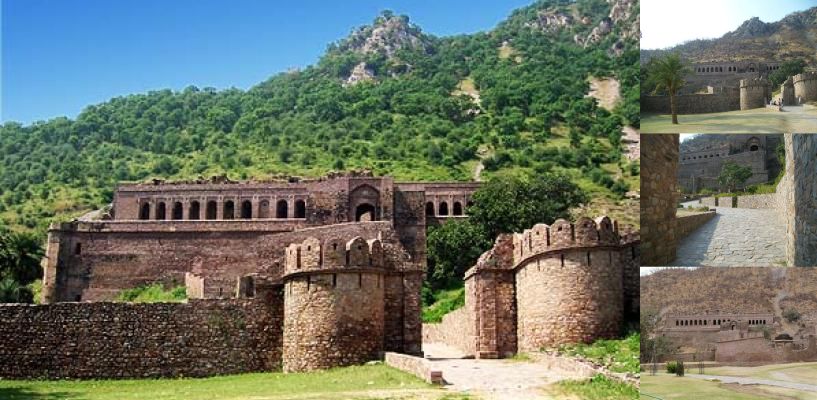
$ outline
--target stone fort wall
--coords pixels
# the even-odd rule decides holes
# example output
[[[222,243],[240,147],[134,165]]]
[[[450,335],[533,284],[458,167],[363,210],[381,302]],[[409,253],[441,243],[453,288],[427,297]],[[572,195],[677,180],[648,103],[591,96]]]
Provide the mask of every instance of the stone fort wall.
[[[745,110],[764,107],[766,103],[770,100],[771,96],[770,83],[764,78],[754,78],[752,79],[744,79],[740,81],[740,110]]]
[[[679,158],[679,136],[675,134],[649,135],[642,135],[641,184],[642,198],[640,204],[642,248],[644,254],[644,265],[667,265],[673,262],[676,256],[677,238],[677,225],[676,216],[678,197],[678,187],[677,178]]]
[[[1,304],[0,310],[0,376],[16,379],[57,378],[101,378],[196,377],[273,370],[281,367],[283,300],[279,291],[264,299],[240,300],[192,300],[187,303],[132,304],[128,303],[63,303],[46,305]]]
[[[741,101],[739,93],[735,92],[726,92],[717,94],[685,94],[675,96],[676,112],[680,114],[714,113],[732,111],[741,109]],[[642,113],[650,113],[671,114],[671,109],[669,96],[641,96],[640,104]]]
[[[640,259],[637,233],[619,234],[618,225],[605,216],[594,220],[583,218],[573,224],[559,219],[551,225],[539,224],[523,233],[500,236],[492,249],[482,255],[475,266],[465,273],[466,306],[432,328],[427,337],[445,342],[479,358],[507,357],[519,351],[529,351],[565,343],[586,342],[617,335],[625,319],[638,315],[638,283],[637,276]]]
[[[792,82],[794,86],[794,95],[795,101],[799,100],[803,102],[817,101],[817,72],[806,72],[801,74],[795,75],[792,78]]]

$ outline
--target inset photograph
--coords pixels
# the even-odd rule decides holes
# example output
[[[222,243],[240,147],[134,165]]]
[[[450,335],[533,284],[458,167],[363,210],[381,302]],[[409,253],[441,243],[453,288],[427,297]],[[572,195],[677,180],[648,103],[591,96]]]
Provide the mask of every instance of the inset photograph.
[[[817,7],[808,8],[813,2],[791,0],[771,3],[757,2],[721,1],[716,2],[697,0],[685,2],[683,7],[667,7],[664,1],[646,0],[641,3],[643,12],[641,50],[641,128],[645,133],[810,133],[817,132],[817,54],[814,50],[817,43]],[[693,23],[697,29],[687,29]]]
[[[644,266],[776,267],[817,265],[817,134],[779,134],[757,135],[735,134],[652,134],[641,136],[642,171],[641,232]]]
[[[663,399],[817,399],[817,269],[751,268],[643,268],[640,281],[641,299],[641,398]]]

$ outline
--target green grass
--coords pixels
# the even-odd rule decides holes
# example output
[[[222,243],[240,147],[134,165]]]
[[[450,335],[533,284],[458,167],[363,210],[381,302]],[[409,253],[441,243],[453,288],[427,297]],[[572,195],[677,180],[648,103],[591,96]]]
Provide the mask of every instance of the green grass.
[[[817,362],[811,362],[807,363],[802,363],[780,364],[751,367],[746,367],[728,366],[711,368],[705,369],[706,374],[754,378],[776,380],[811,384],[817,380]]]
[[[165,289],[161,283],[156,283],[151,285],[141,286],[136,288],[123,290],[117,296],[116,301],[144,303],[165,302],[181,302],[187,299],[186,289],[183,285],[169,289]]]
[[[434,294],[435,301],[430,305],[422,309],[422,319],[424,323],[437,323],[441,322],[444,315],[464,306],[465,302],[465,296],[464,287],[449,289],[439,291]]]
[[[710,381],[688,377],[679,377],[662,373],[653,376],[648,374],[641,375],[641,385],[642,399],[652,399],[644,394],[658,397],[665,400],[690,400],[707,399],[730,400],[763,400],[774,398],[805,400],[814,398],[813,393],[759,385],[745,386],[734,384],[726,384],[716,381]]]
[[[572,398],[577,397],[581,399],[592,400],[620,400],[639,399],[639,392],[634,386],[627,384],[608,378],[600,374],[598,374],[591,378],[586,380],[569,380],[561,381],[551,386],[549,391],[556,396],[563,396]]]
[[[190,399],[202,400],[273,399],[338,399],[387,398],[391,399],[408,398],[449,399],[462,399],[466,397],[452,397],[443,390],[429,385],[415,377],[384,365],[372,365],[331,369],[327,371],[304,373],[259,373],[235,375],[198,379],[188,379],[61,381],[16,381],[0,380],[0,398],[6,400],[54,399],[75,400],[117,400],[140,399],[163,400]]]
[[[671,116],[667,114],[641,114],[641,131],[645,133],[793,133],[802,133],[817,132],[817,111],[791,112],[779,112],[771,109],[759,108],[750,110],[702,114],[678,115],[679,124],[674,126],[671,122]]]
[[[563,345],[558,348],[559,352],[570,356],[580,356],[607,366],[612,372],[623,372],[638,373],[640,369],[640,363],[639,359],[640,351],[640,332],[630,333],[625,339],[598,340],[590,344],[577,344]]]

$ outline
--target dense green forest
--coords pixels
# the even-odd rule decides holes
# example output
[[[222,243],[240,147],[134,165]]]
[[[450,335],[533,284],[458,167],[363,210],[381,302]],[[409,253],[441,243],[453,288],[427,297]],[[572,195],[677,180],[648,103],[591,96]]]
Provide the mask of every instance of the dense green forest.
[[[110,202],[115,183],[158,177],[176,179],[225,174],[234,179],[262,178],[274,174],[317,176],[332,170],[365,168],[403,180],[469,180],[479,162],[485,165],[484,177],[499,174],[563,172],[595,195],[616,199],[637,184],[637,168],[621,158],[620,132],[623,125],[638,126],[638,47],[636,39],[626,39],[620,56],[610,53],[627,23],[614,24],[612,32],[593,45],[575,44],[574,35],[587,35],[595,25],[609,14],[611,5],[604,0],[543,0],[515,11],[492,31],[451,37],[426,35],[406,17],[384,12],[369,26],[354,31],[350,37],[329,45],[326,53],[314,66],[273,76],[248,90],[189,87],[180,91],[162,90],[119,97],[86,108],[74,120],[61,117],[24,126],[10,121],[0,127],[0,220],[12,229],[42,233],[51,220],[71,218]],[[610,113],[587,96],[591,76],[618,78],[622,88],[622,101]],[[368,33],[391,20],[413,40],[410,46],[394,41],[369,52],[360,49]],[[592,23],[576,23],[559,30],[545,29],[533,23],[548,8],[591,18]],[[344,84],[353,69],[363,61],[374,77],[353,85]]]

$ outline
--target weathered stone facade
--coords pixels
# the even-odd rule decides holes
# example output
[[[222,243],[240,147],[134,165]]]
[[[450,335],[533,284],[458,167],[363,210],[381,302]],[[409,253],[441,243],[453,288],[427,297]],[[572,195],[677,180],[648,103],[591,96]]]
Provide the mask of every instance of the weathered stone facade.
[[[195,377],[279,369],[281,365],[283,300],[279,289],[262,299],[195,300],[185,303],[132,304],[126,303],[64,303],[41,305],[1,304],[0,312],[0,376],[7,378],[94,378]]]
[[[675,96],[676,113],[680,114],[691,114],[724,112],[738,110],[740,109],[740,94],[738,90],[726,90],[719,93],[701,94],[685,94]],[[671,113],[671,109],[669,96],[646,96],[642,95],[640,100],[641,110],[642,113],[656,113],[667,114]]]
[[[786,172],[784,178],[778,186],[778,192],[780,207],[786,222],[787,238],[787,261],[789,265],[798,266],[817,266],[817,135],[809,134],[785,134],[786,162]]]
[[[673,262],[676,256],[677,239],[676,235],[677,229],[676,212],[678,199],[677,176],[679,157],[679,136],[674,134],[648,135],[644,134],[642,138],[641,181],[641,227],[642,247],[644,254],[644,265],[667,265]]]
[[[776,151],[778,144],[782,142],[782,135],[731,135],[717,146],[700,149],[684,149],[680,151],[679,157],[678,180],[681,190],[685,193],[696,193],[704,189],[719,191],[723,189],[718,179],[724,164],[731,162],[751,169],[752,174],[746,181],[743,186],[767,182],[778,174],[782,166],[777,158]]]
[[[625,320],[639,315],[638,270],[640,262],[638,233],[620,234],[618,225],[605,216],[594,220],[582,217],[575,224],[559,219],[551,225],[539,224],[522,233],[500,236],[492,249],[482,255],[476,265],[466,272],[465,289],[465,307],[444,318],[442,323],[434,326],[427,336],[430,341],[442,341],[478,358],[507,357],[519,351],[533,351],[560,344],[592,341],[599,338],[616,336]]]
[[[753,79],[744,79],[740,81],[740,109],[745,110],[764,107],[769,101],[771,97],[771,93],[769,81],[764,78],[755,78]]]
[[[817,101],[817,72],[805,72],[800,74],[799,74],[792,77],[792,81],[794,88],[794,100],[798,105],[806,102]]]
[[[715,211],[707,211],[709,212],[694,213],[686,215],[678,215],[676,223],[676,238],[680,240],[710,220],[715,217]]]

